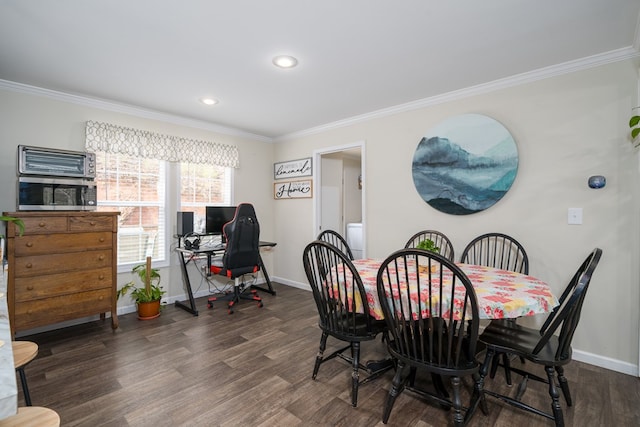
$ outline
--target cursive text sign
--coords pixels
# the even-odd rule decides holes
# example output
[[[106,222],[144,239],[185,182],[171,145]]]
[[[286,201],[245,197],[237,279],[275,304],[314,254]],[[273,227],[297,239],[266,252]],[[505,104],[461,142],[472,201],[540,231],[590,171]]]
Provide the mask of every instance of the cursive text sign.
[[[280,199],[307,198],[312,198],[312,180],[302,180],[300,181],[285,181],[274,183],[274,199]]]
[[[278,163],[274,163],[274,179],[294,178],[312,175],[312,157],[302,159],[283,162]]]

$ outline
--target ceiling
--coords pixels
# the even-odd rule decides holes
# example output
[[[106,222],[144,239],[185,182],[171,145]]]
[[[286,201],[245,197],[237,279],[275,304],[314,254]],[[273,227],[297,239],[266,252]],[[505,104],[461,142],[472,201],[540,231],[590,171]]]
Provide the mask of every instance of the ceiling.
[[[267,140],[278,139],[405,106],[529,73],[560,68],[576,61],[592,63],[637,55],[640,0],[461,0],[455,1],[429,0],[237,0],[135,0],[1,0],[0,5],[0,84],[17,88],[34,87],[177,118],[224,132],[238,132]],[[284,70],[273,67],[272,58],[280,53],[295,56],[299,61],[297,68]],[[207,107],[198,101],[206,95],[219,99],[218,105]]]

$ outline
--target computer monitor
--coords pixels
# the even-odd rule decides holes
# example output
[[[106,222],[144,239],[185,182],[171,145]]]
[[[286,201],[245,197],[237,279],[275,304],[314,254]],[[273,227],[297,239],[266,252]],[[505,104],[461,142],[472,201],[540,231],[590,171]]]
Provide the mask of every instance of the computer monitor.
[[[205,230],[206,234],[218,234],[223,235],[223,226],[234,218],[236,207],[234,206],[206,206]]]

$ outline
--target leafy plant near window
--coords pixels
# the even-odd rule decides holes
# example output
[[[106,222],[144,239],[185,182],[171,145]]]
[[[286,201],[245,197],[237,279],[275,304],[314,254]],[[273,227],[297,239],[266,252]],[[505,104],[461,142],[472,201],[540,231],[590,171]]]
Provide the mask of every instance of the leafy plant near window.
[[[117,291],[117,297],[119,298],[130,292],[137,303],[142,303],[160,300],[165,293],[160,284],[161,277],[158,270],[154,268],[150,268],[150,262],[148,264],[141,264],[137,265],[132,268],[132,274],[136,275],[144,285],[143,287],[137,287],[135,281],[130,281]]]

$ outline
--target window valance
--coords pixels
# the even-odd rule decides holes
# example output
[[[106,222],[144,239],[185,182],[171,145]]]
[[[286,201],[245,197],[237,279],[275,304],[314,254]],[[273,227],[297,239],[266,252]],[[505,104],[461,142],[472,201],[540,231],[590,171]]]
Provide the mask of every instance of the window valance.
[[[86,126],[86,138],[85,142],[86,150],[90,152],[103,152],[116,153],[175,162],[184,162],[206,164],[235,168],[239,168],[239,154],[236,146],[167,135],[141,130],[123,127],[107,123],[87,121]]]

